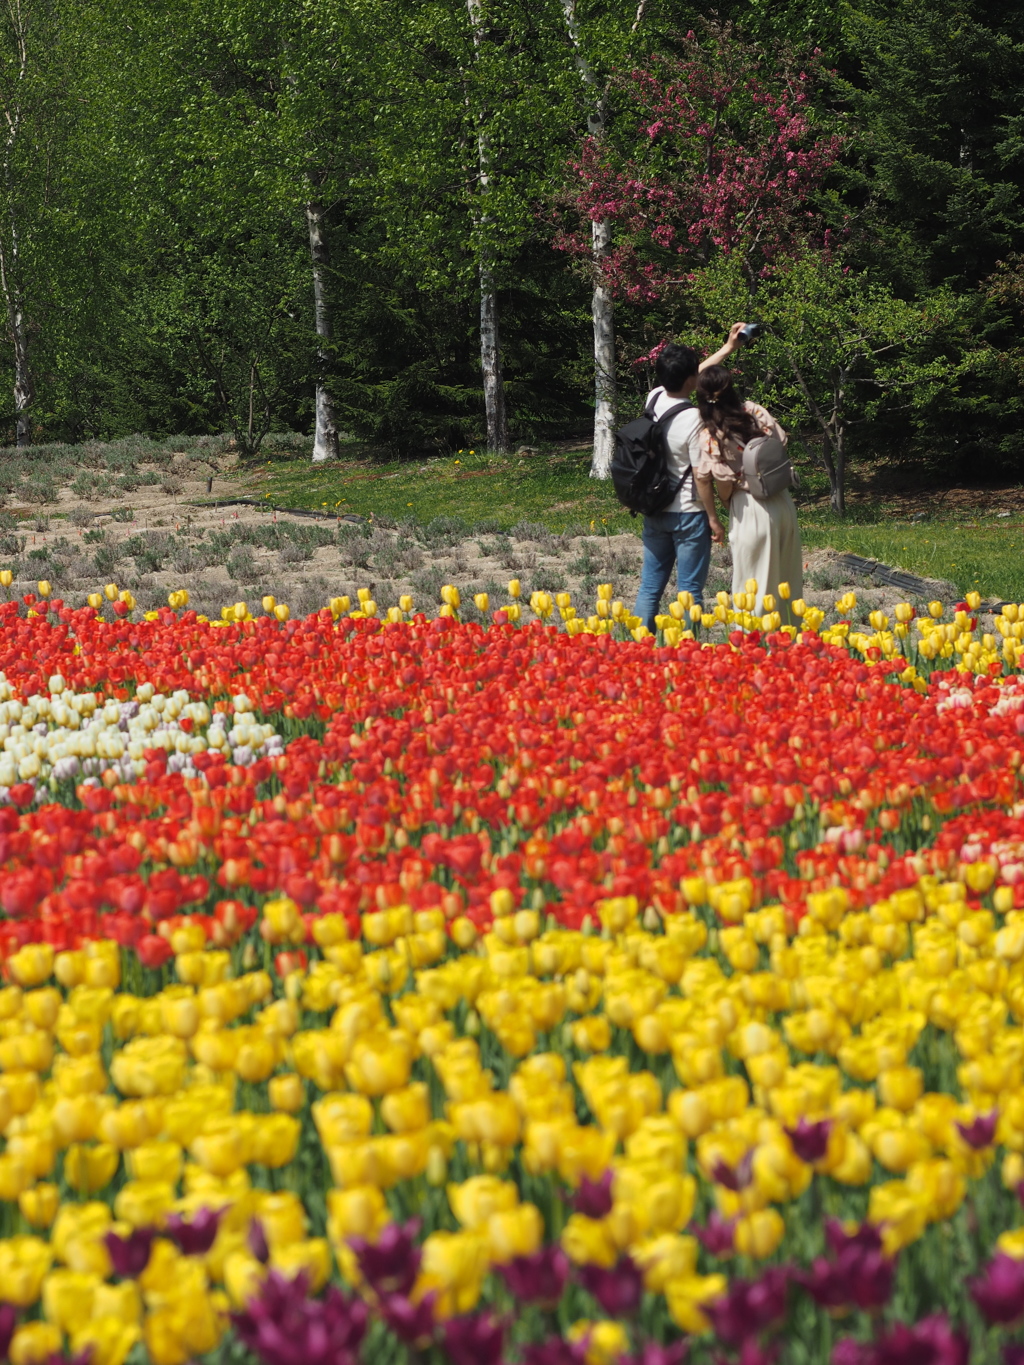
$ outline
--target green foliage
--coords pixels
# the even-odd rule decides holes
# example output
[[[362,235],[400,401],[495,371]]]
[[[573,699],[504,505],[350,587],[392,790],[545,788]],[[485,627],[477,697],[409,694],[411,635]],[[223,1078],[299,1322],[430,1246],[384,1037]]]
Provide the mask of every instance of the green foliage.
[[[33,437],[60,462],[62,443],[123,437],[122,462],[77,468],[83,497],[113,477],[126,499],[137,488],[135,463],[154,454],[127,440],[136,431],[210,438],[229,431],[244,454],[307,454],[315,384],[327,381],[344,427],[385,459],[417,459],[474,447],[484,428],[478,341],[479,265],[486,257],[497,279],[507,397],[514,442],[586,437],[591,419],[590,277],[552,247],[556,202],[572,155],[610,75],[672,50],[701,13],[677,0],[578,0],[574,48],[561,1],[481,0],[477,40],[465,0],[319,0],[61,0],[23,0],[31,16],[28,77],[19,85],[15,34],[0,23],[0,100],[20,99],[25,135],[15,146],[0,234],[16,216],[34,385]],[[709,252],[676,312],[622,305],[617,315],[624,417],[650,377],[631,363],[667,333],[716,344],[734,317],[757,312],[767,333],[742,360],[743,379],[818,460],[862,462],[883,454],[942,477],[1019,472],[1024,445],[1024,270],[1023,17],[991,0],[913,3],[729,0],[717,12],[768,60],[820,46],[836,73],[816,95],[815,120],[844,127],[848,151],[814,206],[811,240],[832,243],[749,292],[726,259]],[[324,369],[316,355],[306,205],[314,196],[324,206],[331,259],[326,281],[335,329]],[[50,459],[9,461],[0,483],[45,507],[56,494]],[[0,431],[14,431],[10,345],[0,348]],[[587,487],[589,515],[613,510],[603,491]],[[612,81],[606,109],[614,137],[623,135]],[[503,500],[517,485],[498,471]]]

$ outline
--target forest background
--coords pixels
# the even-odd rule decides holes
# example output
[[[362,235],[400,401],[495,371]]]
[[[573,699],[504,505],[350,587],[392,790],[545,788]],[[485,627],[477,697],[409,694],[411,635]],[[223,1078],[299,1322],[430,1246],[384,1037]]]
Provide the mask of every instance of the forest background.
[[[3,0],[0,84],[0,277],[8,338],[0,353],[0,437],[19,444],[229,430],[249,456],[281,431],[306,432],[314,459],[335,456],[339,430],[392,458],[594,436],[599,467],[615,422],[634,414],[651,379],[651,350],[667,336],[710,350],[736,317],[758,317],[765,332],[739,359],[743,383],[793,430],[804,453],[825,470],[839,511],[851,462],[893,461],[923,480],[1018,479],[1022,465],[1024,346],[1024,10],[983,0],[726,1],[711,15],[674,0],[111,0]]]

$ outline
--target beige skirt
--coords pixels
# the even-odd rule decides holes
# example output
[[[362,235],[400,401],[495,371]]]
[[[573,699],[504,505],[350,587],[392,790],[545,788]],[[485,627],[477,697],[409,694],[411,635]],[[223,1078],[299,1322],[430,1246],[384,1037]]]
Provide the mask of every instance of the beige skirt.
[[[756,613],[763,613],[762,597],[766,592],[773,595],[784,624],[793,623],[785,603],[778,596],[779,583],[789,583],[791,601],[800,598],[803,592],[801,543],[795,506],[788,489],[766,500],[758,500],[748,493],[736,490],[729,501],[729,542],[733,565],[732,588],[733,593],[745,592],[747,580],[755,579],[758,589]]]

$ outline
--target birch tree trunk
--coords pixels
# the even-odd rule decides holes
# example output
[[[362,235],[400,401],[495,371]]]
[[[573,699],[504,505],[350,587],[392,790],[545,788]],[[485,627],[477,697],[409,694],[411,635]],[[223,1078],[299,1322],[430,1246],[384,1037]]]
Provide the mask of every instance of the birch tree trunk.
[[[0,290],[3,294],[14,364],[13,392],[16,423],[16,442],[19,447],[31,445],[31,408],[33,388],[29,357],[29,342],[21,271],[19,226],[16,205],[13,162],[22,120],[22,97],[28,71],[28,18],[21,0],[8,0],[9,30],[14,43],[11,85],[3,91],[3,116],[6,127],[3,149],[3,187],[6,200],[6,231],[0,230]]]
[[[594,438],[591,477],[605,479],[610,477],[616,421],[616,368],[614,322],[614,302],[605,282],[602,265],[611,243],[611,221],[604,219],[592,223],[592,251],[593,285],[592,301],[595,402]],[[582,47],[577,20],[575,0],[560,0],[577,70],[595,100],[588,117],[588,131],[592,137],[601,137],[605,131],[606,119],[604,91]],[[642,3],[633,29],[641,22]]]
[[[337,459],[339,454],[337,421],[333,399],[325,383],[325,374],[329,363],[328,346],[332,333],[329,301],[327,295],[327,271],[329,264],[329,249],[324,232],[324,209],[318,201],[310,201],[304,206],[308,229],[313,283],[315,328],[318,341],[316,353],[317,373],[315,396],[315,434],[312,458],[314,463]]]
[[[491,143],[477,116],[478,185],[483,206],[479,218],[482,238],[479,261],[481,369],[484,395],[488,450],[503,454],[510,448],[500,346],[500,320],[493,265],[493,252],[486,240],[487,229],[491,221],[486,205],[494,171]],[[479,61],[485,34],[480,0],[466,0],[476,60]]]
[[[594,445],[590,477],[606,479],[610,477],[616,422],[616,366],[613,299],[603,277],[601,264],[610,244],[611,224],[607,219],[592,223],[592,240],[595,275],[592,302],[595,379],[595,404]]]

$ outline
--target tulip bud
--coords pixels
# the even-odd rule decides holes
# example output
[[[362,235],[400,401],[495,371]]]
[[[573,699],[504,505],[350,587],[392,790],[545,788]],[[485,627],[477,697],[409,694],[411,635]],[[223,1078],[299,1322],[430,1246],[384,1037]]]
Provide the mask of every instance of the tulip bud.
[[[426,1179],[428,1184],[436,1189],[445,1186],[448,1174],[448,1163],[443,1148],[436,1146],[431,1146],[428,1151],[426,1170]]]
[[[357,591],[357,598],[361,607],[371,598],[371,591],[366,588],[359,588]]]
[[[450,933],[453,942],[464,951],[468,951],[476,941],[477,935],[477,929],[471,920],[464,916],[460,916],[452,921],[450,927]]]
[[[981,606],[981,595],[976,591],[972,590],[965,595],[965,600],[970,610],[975,611]]]
[[[403,594],[399,599],[398,604],[402,611],[408,613],[412,611],[414,607],[414,600],[412,596],[408,594]]]
[[[521,594],[521,583],[517,578],[509,581],[507,585],[509,596],[517,600]]]
[[[8,569],[0,570],[0,585],[6,588],[10,587],[13,581],[13,575],[12,571]]]
[[[934,600],[928,603],[928,611],[931,617],[935,619],[939,619],[943,615],[944,607],[940,601]]]
[[[489,610],[489,595],[483,592],[474,595],[473,601],[475,606],[480,612],[485,613]]]
[[[108,583],[103,590],[104,594],[108,601],[114,602],[118,597],[118,589],[116,583]]]
[[[290,609],[287,604],[281,603],[272,608],[276,620],[283,623],[289,619],[290,615]]]
[[[276,598],[272,595],[267,594],[262,599],[262,605],[264,610],[268,613],[273,613],[276,606]]]
[[[292,1071],[269,1079],[268,1096],[272,1109],[289,1113],[295,1113],[303,1107],[306,1097],[305,1085],[301,1077]]]
[[[764,613],[771,613],[775,610],[776,600],[773,594],[765,593],[762,599],[762,608]]]
[[[43,598],[46,598],[50,596],[52,589],[50,582],[46,580],[40,580],[37,584],[38,595]]]

